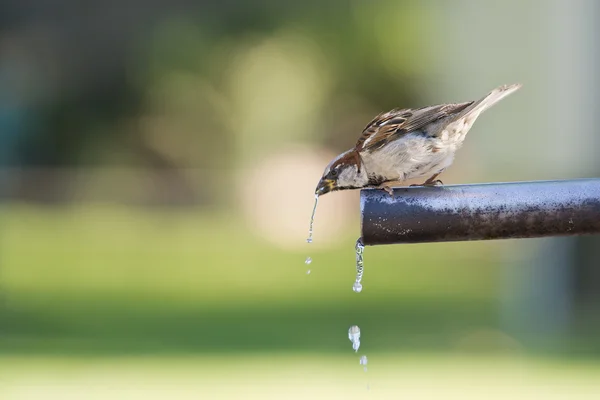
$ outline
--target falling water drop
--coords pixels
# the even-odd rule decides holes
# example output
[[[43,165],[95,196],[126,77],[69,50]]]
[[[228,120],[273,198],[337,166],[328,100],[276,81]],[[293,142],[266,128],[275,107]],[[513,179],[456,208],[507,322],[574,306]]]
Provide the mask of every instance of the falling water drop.
[[[312,270],[308,269],[306,274],[308,275],[312,272],[310,271]]]
[[[360,329],[358,326],[354,325],[349,328],[348,333],[348,337],[349,339],[352,343],[352,347],[355,352],[357,352],[360,346]]]
[[[362,238],[359,238],[356,243],[355,247],[356,251],[356,278],[355,282],[353,286],[353,291],[359,294],[362,290],[362,286],[361,282],[363,275],[364,268],[363,265],[363,259],[364,245],[362,242]]]
[[[305,261],[306,262],[304,263],[308,265],[312,263],[312,259],[311,257],[307,257]]]
[[[367,356],[363,355],[364,356],[361,356],[359,363],[364,366],[363,368],[366,373],[367,371],[367,366],[366,368],[367,362]]]

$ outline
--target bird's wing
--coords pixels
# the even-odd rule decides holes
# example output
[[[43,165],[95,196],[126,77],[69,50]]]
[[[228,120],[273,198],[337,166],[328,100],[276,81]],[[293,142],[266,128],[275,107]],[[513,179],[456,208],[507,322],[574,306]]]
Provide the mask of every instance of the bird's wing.
[[[427,125],[440,119],[460,112],[472,104],[474,102],[467,102],[456,104],[446,104],[426,107],[418,109],[396,109],[380,114],[371,121],[364,129],[355,147],[357,151],[369,150],[370,151],[377,149],[389,142],[411,132],[421,130]]]

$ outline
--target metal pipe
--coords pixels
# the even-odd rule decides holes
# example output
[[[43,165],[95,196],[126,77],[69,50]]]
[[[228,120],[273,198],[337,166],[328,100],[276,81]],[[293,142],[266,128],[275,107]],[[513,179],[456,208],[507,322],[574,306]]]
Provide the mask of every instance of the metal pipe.
[[[370,245],[479,240],[596,234],[600,233],[600,179],[583,179],[577,180],[500,183],[465,185],[451,185],[435,187],[395,187],[393,197],[383,190],[375,189],[365,189],[361,191],[361,227],[363,244]]]

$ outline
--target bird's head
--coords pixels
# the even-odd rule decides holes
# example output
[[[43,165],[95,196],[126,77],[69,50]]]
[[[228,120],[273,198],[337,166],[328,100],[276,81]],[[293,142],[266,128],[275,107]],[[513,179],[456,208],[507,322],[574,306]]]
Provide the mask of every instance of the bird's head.
[[[330,192],[338,190],[357,189],[365,187],[368,183],[368,176],[362,162],[361,156],[356,150],[352,149],[338,156],[326,167],[322,177],[317,186],[315,193],[320,196]]]

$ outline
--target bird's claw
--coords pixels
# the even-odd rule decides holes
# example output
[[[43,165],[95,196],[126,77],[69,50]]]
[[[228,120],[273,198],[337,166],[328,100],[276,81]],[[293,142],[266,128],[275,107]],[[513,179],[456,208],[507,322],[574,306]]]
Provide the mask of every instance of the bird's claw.
[[[428,186],[442,186],[443,184],[444,183],[440,180],[438,179],[431,182],[426,182],[425,185]]]
[[[393,197],[394,195],[393,189],[389,186],[385,185],[382,184],[382,185],[377,186],[377,189],[383,190],[389,194],[389,195]]]
[[[442,181],[438,179],[438,180],[431,181],[427,181],[421,184],[412,184],[409,186],[414,187],[432,187],[444,185]]]

